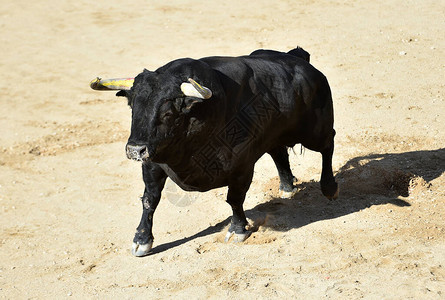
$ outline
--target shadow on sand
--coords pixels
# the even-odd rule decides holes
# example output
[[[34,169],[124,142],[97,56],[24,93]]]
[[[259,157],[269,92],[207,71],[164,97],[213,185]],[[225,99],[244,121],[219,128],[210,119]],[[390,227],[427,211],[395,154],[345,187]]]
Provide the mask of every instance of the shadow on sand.
[[[260,225],[279,231],[287,231],[294,228],[298,228],[317,221],[331,219],[350,214],[375,205],[391,204],[401,207],[410,206],[409,202],[399,198],[409,196],[409,190],[412,184],[412,180],[421,177],[427,185],[445,171],[445,149],[438,150],[418,151],[393,154],[372,154],[351,159],[337,172],[336,178],[341,188],[340,197],[336,200],[330,201],[322,196],[318,181],[302,182],[296,185],[299,191],[292,199],[284,199],[271,197],[268,201],[246,211],[246,216],[253,220],[265,220],[267,215],[267,222]],[[158,246],[152,249],[151,254],[156,254],[183,244],[195,239],[222,231],[230,222],[230,217],[189,237],[188,237]]]

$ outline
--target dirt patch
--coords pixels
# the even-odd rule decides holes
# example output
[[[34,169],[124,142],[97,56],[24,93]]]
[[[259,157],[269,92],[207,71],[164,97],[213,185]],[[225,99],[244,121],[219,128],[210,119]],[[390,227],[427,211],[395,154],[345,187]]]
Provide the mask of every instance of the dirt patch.
[[[89,121],[84,123],[74,124],[59,124],[55,122],[51,124],[45,124],[41,126],[45,128],[51,127],[52,133],[36,139],[22,143],[17,143],[10,147],[2,149],[2,154],[0,158],[0,165],[13,165],[22,164],[24,161],[32,159],[36,156],[52,156],[75,150],[80,148],[103,144],[108,144],[120,141],[124,141],[128,136],[128,132],[124,130],[122,125],[116,122],[97,122]]]

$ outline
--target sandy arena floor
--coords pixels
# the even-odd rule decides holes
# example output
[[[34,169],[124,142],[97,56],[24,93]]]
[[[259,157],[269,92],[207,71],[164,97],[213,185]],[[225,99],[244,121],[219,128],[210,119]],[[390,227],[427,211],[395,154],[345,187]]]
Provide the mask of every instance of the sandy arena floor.
[[[15,0],[0,5],[0,70],[3,78],[0,83],[0,298],[5,299],[166,299],[287,299],[445,299],[445,289],[445,7],[445,1],[336,1],[332,0],[276,1],[173,1],[32,1]],[[89,81],[97,76],[106,77],[134,76],[145,68],[153,70],[175,58],[220,55],[243,55],[260,48],[288,51],[298,45],[311,52],[311,63],[326,75],[331,84],[335,108],[336,150],[334,156],[334,169],[342,190],[339,200],[329,202],[322,196],[318,182],[321,170],[321,155],[307,150],[301,154],[299,145],[290,158],[300,191],[292,200],[277,199],[278,179],[272,160],[266,155],[257,163],[254,178],[245,203],[247,216],[260,227],[244,244],[224,244],[223,240],[231,211],[225,200],[226,188],[177,198],[186,194],[170,183],[155,216],[153,255],[137,259],[130,254],[131,243],[141,212],[139,197],[143,190],[139,164],[126,159],[124,147],[129,134],[131,113],[124,100],[106,92],[100,93],[89,89]]]

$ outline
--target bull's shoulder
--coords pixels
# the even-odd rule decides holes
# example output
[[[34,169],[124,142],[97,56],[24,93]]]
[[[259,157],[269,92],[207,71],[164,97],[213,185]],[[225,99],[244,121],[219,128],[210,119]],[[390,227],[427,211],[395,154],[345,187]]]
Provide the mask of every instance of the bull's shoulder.
[[[276,51],[270,50],[257,50],[254,55],[250,55],[234,57],[226,56],[212,56],[199,59],[200,62],[204,63],[209,67],[225,74],[250,75],[254,75],[255,72],[267,73],[271,75],[282,75],[291,76],[297,71],[298,73],[307,72],[311,72],[314,68],[306,61],[299,57]]]

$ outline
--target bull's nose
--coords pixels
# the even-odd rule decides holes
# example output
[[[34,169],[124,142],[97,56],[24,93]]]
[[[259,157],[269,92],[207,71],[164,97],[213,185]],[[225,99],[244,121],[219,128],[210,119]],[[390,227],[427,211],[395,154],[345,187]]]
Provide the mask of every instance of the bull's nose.
[[[139,161],[142,161],[148,158],[149,156],[148,148],[145,146],[133,145],[127,144],[126,149],[127,158]]]

